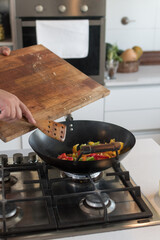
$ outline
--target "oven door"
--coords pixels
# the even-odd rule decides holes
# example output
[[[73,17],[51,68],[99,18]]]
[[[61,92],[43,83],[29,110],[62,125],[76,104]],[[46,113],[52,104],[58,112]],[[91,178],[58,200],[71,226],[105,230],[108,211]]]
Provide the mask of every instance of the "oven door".
[[[64,59],[68,62],[87,75],[91,77],[101,84],[104,84],[104,80],[105,54],[105,43],[104,38],[105,38],[104,34],[105,22],[104,18],[101,18],[97,19],[89,20],[89,52],[87,57],[86,58],[74,59]],[[17,19],[17,48],[27,47],[28,46],[35,45],[37,44],[36,33],[35,20]],[[54,19],[49,19],[52,20]]]

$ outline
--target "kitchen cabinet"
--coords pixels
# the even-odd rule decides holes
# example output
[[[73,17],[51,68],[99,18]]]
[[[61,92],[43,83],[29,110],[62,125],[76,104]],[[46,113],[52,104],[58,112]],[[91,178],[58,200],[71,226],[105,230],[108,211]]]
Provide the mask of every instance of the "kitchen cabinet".
[[[99,100],[92,103],[72,113],[73,119],[76,120],[88,120],[99,121],[103,121],[104,115],[104,97],[103,99],[99,99]]]
[[[160,90],[160,86],[133,86],[131,87],[112,88],[110,96],[105,102],[105,120],[113,122],[133,131],[138,130],[143,130],[156,129],[160,128],[160,95],[159,97]]]
[[[139,45],[146,51],[150,51],[159,50],[160,46],[160,18],[159,14],[160,6],[160,2],[156,0],[115,0],[107,0],[106,11],[106,42],[118,45],[120,49],[124,49],[131,48],[135,45]],[[121,19],[126,16],[129,20],[129,23],[125,25],[121,24]]]
[[[106,83],[111,92],[109,98],[105,98],[104,117],[105,121],[114,123],[128,129],[134,133],[137,138],[142,138],[151,137],[160,143],[160,82],[158,66],[145,66],[140,68],[139,72],[135,73],[127,74],[117,74],[117,80],[111,80]]]
[[[0,141],[0,151],[12,150],[21,149],[22,147],[21,137],[20,137],[18,138],[17,138],[13,140],[6,143],[1,140]]]

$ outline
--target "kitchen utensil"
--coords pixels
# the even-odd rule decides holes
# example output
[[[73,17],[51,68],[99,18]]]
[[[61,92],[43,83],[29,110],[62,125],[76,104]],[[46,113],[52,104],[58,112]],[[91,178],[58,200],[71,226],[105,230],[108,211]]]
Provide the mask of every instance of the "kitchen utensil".
[[[121,161],[129,152],[135,144],[135,138],[133,134],[128,130],[116,125],[110,123],[94,121],[87,121],[80,120],[82,121],[67,121],[63,123],[67,126],[66,140],[63,143],[56,141],[53,139],[48,137],[38,130],[32,133],[29,139],[30,145],[33,149],[40,157],[44,161],[50,165],[52,165],[62,170],[63,171],[78,174],[85,174],[99,172],[104,170],[112,166],[116,162]],[[84,162],[79,160],[75,165],[74,161],[62,160],[57,158],[59,154],[66,153],[71,153],[73,145],[78,144],[82,144],[86,143],[90,141],[95,141],[93,142],[99,141],[102,143],[106,142],[110,142],[111,139],[115,139],[116,142],[123,142],[124,144],[123,148],[118,158],[111,158],[102,160],[92,161],[88,161]],[[70,129],[70,125],[73,127]]]
[[[118,152],[117,152],[120,148],[121,146],[119,142],[112,142],[114,143],[105,144],[91,145],[87,145],[81,146],[80,151],[80,153],[78,157],[74,162],[74,164],[78,164],[77,163],[83,154],[87,154],[101,152],[112,151],[116,151],[117,157],[118,160]]]
[[[65,140],[66,134],[66,126],[63,124],[50,120],[40,120],[36,121],[36,127],[40,130],[45,134],[50,137],[63,142]]]
[[[0,89],[6,90],[17,96],[30,110],[36,120],[48,119],[55,120],[68,114],[109,94],[109,90],[92,79],[50,51],[42,45],[37,45],[12,51],[10,56],[0,56]],[[36,128],[35,127],[27,123],[21,121],[17,121],[12,123],[0,122],[0,138],[6,142],[24,134]]]
[[[66,134],[66,127],[65,125],[54,121],[48,120],[41,120],[36,122],[36,126],[45,134],[50,137],[63,142],[65,140]]]

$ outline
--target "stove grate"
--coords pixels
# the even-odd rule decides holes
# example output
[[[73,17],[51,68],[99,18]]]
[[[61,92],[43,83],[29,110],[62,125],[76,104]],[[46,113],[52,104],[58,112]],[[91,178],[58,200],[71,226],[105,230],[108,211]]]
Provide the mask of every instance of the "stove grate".
[[[1,167],[2,176],[1,191],[1,195],[2,213],[3,217],[0,221],[0,225],[1,229],[0,232],[0,236],[9,236],[15,234],[27,233],[36,232],[41,232],[46,230],[57,229],[57,226],[56,221],[54,215],[54,211],[52,207],[52,199],[50,195],[47,194],[49,193],[48,188],[47,177],[43,168],[43,164],[39,163],[28,164],[18,165],[19,164],[13,165],[15,164],[7,165],[2,162]],[[33,180],[23,181],[23,185],[39,183],[40,184],[40,188],[42,192],[42,196],[34,197],[27,196],[27,197],[11,199],[7,199],[6,196],[9,190],[5,188],[4,174],[6,170],[12,172],[36,171],[37,171],[39,178],[38,180]],[[33,225],[28,223],[26,227],[23,223],[24,211],[23,206],[25,205],[26,207],[25,212],[27,215],[27,205],[31,206],[35,205],[36,208],[36,204],[39,206],[43,206],[45,209],[46,216],[46,220],[42,223],[38,224],[33,224]],[[21,217],[16,215],[9,218],[6,217],[5,214],[6,213],[8,204],[12,204],[12,203],[16,204],[18,211],[20,208]],[[24,190],[18,190],[14,192],[24,192]],[[19,221],[16,220],[19,219]]]
[[[70,177],[65,176],[64,178],[60,177],[60,172],[56,178],[52,173],[50,177],[50,172],[53,168],[41,162],[26,164],[13,164],[7,165],[2,163],[1,167],[2,175],[1,192],[2,198],[3,220],[0,221],[1,228],[0,232],[0,236],[6,236],[23,234],[27,234],[35,232],[42,232],[50,230],[55,231],[68,228],[87,226],[96,224],[100,224],[105,226],[111,223],[128,220],[127,221],[135,219],[138,221],[146,220],[153,215],[141,197],[141,191],[139,186],[133,186],[128,172],[122,170],[120,164],[113,165],[113,171],[104,172],[102,177],[95,181],[89,174],[88,177],[89,181],[83,182],[84,181],[76,182]],[[5,189],[5,183],[3,179],[4,173],[5,171],[16,172],[20,172],[24,173],[28,171],[36,171],[38,174],[38,179],[24,179],[23,184],[28,186],[36,184],[39,184],[42,192],[42,196],[27,196],[27,190],[24,198],[7,199],[6,197],[7,189]],[[24,227],[23,220],[27,212],[24,206],[30,206],[35,211],[43,209],[46,216],[44,222],[41,222],[36,225],[29,223]],[[19,222],[12,226],[8,221],[4,214],[6,206],[6,203],[15,203],[19,208],[19,212],[23,215]],[[89,208],[89,214],[83,211],[80,206],[83,202],[86,196],[94,194],[99,200],[102,206],[100,209],[95,209]],[[131,200],[129,204],[134,207],[137,211],[121,214],[121,206],[125,205],[123,201],[117,202],[115,195],[122,197],[124,195],[129,195]],[[115,202],[116,209],[109,213],[102,197],[104,193],[110,196],[111,201]],[[106,179],[111,178],[110,182],[113,183],[113,188],[108,187]],[[115,179],[119,185],[114,186]],[[23,193],[24,190],[16,190],[19,191]],[[36,208],[38,204],[39,209]]]

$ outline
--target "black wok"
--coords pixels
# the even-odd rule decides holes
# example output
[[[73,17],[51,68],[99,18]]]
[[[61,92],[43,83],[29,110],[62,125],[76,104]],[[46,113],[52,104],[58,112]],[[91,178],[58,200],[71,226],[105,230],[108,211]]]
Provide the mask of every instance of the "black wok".
[[[67,121],[62,123],[67,124],[67,129],[66,138],[64,142],[60,142],[47,136],[39,130],[37,130],[31,134],[29,139],[29,143],[32,148],[38,155],[41,159],[50,165],[52,165],[66,172],[78,174],[83,174],[99,172],[108,168],[111,167],[114,162],[118,162],[124,158],[128,153],[130,149],[132,149],[135,144],[135,138],[133,134],[128,130],[116,125],[110,123],[94,121],[86,121]],[[114,158],[107,159],[94,161],[85,161],[87,162],[78,161],[76,164],[72,161],[58,159],[57,156],[63,153],[72,153],[72,149],[73,145],[78,144],[86,143],[89,141],[100,141],[101,143],[108,142],[113,138],[117,141],[124,142],[124,147],[119,156],[118,159]]]

